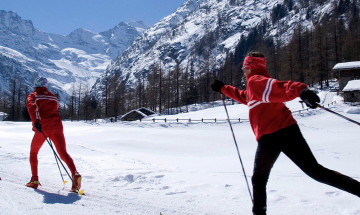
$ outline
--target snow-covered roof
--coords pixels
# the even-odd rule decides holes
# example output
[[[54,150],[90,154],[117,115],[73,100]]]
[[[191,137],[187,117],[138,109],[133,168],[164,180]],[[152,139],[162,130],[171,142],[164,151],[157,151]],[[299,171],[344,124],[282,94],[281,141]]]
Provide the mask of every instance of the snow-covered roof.
[[[359,68],[360,70],[360,61],[353,61],[351,62],[337,63],[333,68],[333,70],[343,70],[354,69]]]
[[[155,112],[147,108],[141,107],[143,108],[141,108],[134,110],[131,111],[127,113],[121,117],[121,120],[130,121],[144,118],[145,117],[149,116],[153,114],[155,114]]]
[[[360,80],[353,80],[349,81],[345,87],[344,87],[343,91],[355,91],[360,90]]]

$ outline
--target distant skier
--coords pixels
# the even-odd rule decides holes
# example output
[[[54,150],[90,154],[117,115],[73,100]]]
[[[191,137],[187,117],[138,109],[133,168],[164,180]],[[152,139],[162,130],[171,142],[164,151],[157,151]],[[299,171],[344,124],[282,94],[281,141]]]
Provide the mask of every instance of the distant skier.
[[[294,99],[299,96],[305,102],[308,107],[316,109],[320,100],[314,91],[309,90],[306,84],[298,82],[286,81],[280,81],[272,78],[266,69],[266,62],[264,54],[257,52],[250,52],[244,60],[243,65],[243,69],[247,82],[247,86],[246,90],[241,90],[217,80],[211,86],[214,91],[219,92],[249,107],[249,117],[251,126],[258,142],[258,145],[255,157],[253,174],[252,178],[253,190],[253,208],[252,210],[254,215],[266,215],[266,185],[273,165],[281,152],[288,156],[301,170],[314,179],[318,181],[335,187],[360,197],[360,183],[349,177],[328,169],[318,164],[310,149],[289,109],[283,103]]]
[[[43,77],[39,77],[35,79],[34,84],[35,90],[27,96],[27,108],[31,119],[33,123],[33,130],[35,133],[31,143],[30,156],[30,162],[32,174],[32,179],[25,185],[36,189],[39,185],[38,168],[38,161],[37,156],[40,149],[45,141],[44,135],[52,140],[60,157],[67,165],[71,171],[73,184],[72,185],[71,191],[75,192],[79,190],[81,186],[81,176],[77,171],[73,160],[67,152],[65,138],[63,132],[63,127],[58,108],[58,100],[56,96],[47,89],[48,83],[47,79]]]

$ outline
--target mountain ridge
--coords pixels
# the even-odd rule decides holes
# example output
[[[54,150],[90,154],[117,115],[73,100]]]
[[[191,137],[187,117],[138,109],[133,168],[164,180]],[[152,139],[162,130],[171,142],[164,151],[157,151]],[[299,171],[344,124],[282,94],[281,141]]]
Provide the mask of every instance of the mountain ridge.
[[[164,18],[158,23],[148,29],[139,37],[133,43],[124,53],[113,61],[99,80],[94,85],[93,92],[101,92],[103,87],[102,81],[108,76],[114,76],[116,72],[121,81],[125,81],[129,87],[136,87],[139,78],[145,77],[156,64],[166,72],[174,69],[178,62],[182,68],[187,68],[191,63],[198,72],[208,63],[208,69],[218,69],[225,60],[228,53],[233,52],[240,38],[248,35],[249,31],[263,22],[267,22],[268,33],[263,37],[278,37],[283,45],[289,41],[296,26],[301,25],[303,29],[311,29],[324,16],[329,14],[336,0],[316,1],[320,3],[304,3],[298,0],[278,0],[274,1],[256,0],[252,1],[236,0],[189,0],[172,14]],[[278,9],[286,8],[287,14],[273,18]]]
[[[131,23],[121,22],[113,28],[103,32],[97,33],[81,28],[76,29],[66,36],[51,33],[47,33],[36,29],[33,25],[32,21],[22,19],[16,12],[0,10],[0,54],[1,58],[0,67],[3,71],[0,77],[0,89],[8,91],[11,79],[15,77],[20,80],[22,85],[31,87],[34,79],[38,76],[44,76],[49,78],[50,88],[58,92],[64,103],[69,96],[73,88],[81,83],[85,83],[91,87],[96,80],[103,72],[111,61],[119,55],[130,45],[132,41],[144,31],[148,26],[142,22],[133,22]]]

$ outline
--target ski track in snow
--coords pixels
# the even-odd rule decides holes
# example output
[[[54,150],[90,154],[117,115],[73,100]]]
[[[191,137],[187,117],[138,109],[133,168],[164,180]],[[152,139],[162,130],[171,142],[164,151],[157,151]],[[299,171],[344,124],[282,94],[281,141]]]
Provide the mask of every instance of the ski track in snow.
[[[83,176],[82,188],[87,196],[80,196],[74,193],[69,193],[70,183],[63,185],[52,151],[45,143],[39,153],[39,174],[41,185],[38,190],[25,187],[31,176],[28,155],[33,134],[30,122],[0,122],[0,191],[0,214],[127,214],[132,215],[143,214],[184,215],[213,214],[217,215],[232,214],[251,214],[251,203],[229,128],[227,123],[166,123],[136,122],[102,123],[64,122],[65,133],[68,151],[73,158],[78,170]],[[327,215],[331,214],[348,215],[360,215],[359,198],[326,185],[320,184],[304,174],[284,154],[280,156],[271,173],[268,186],[268,215],[309,214]],[[320,164],[360,180],[358,127],[338,117],[321,110],[317,110],[295,116],[303,133]],[[234,129],[249,182],[251,183],[251,179],[256,142],[248,122],[233,123]],[[193,117],[198,117],[203,112],[212,117],[224,112],[223,107],[194,112]],[[235,116],[243,108],[239,105],[227,106],[231,116]],[[342,113],[346,106],[338,103],[333,109]],[[298,101],[287,105],[295,110],[299,109]],[[360,114],[348,114],[349,117],[360,120]],[[69,180],[67,174],[63,171],[64,180]],[[327,95],[325,99],[330,100],[332,96]]]

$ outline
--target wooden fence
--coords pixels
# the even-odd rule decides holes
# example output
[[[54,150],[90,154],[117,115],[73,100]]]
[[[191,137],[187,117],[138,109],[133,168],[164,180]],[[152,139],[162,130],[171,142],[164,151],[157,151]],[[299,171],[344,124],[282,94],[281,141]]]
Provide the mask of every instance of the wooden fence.
[[[315,109],[308,108],[304,109],[295,111],[292,111],[293,114],[300,115],[307,112],[317,110],[321,110],[319,109]],[[322,105],[325,107],[325,106],[329,107],[335,105],[336,103],[336,101],[334,101],[326,105]]]
[[[146,119],[141,119],[140,122],[165,122],[163,123],[172,122],[178,122],[176,123],[182,122],[186,122],[190,123],[195,122],[203,122],[201,123],[208,122],[227,122],[228,120],[229,119],[209,118],[194,119],[188,118],[175,118],[177,119],[171,118],[151,118],[153,119],[148,118]],[[316,110],[321,110],[317,109],[305,108],[307,109],[296,110],[298,111],[293,111],[291,112],[295,115],[299,115]],[[230,119],[231,122],[247,122],[250,120],[248,119],[242,119],[238,118],[236,119]],[[335,101],[328,104],[327,103],[327,107],[333,106],[333,105],[337,103]]]
[[[176,119],[172,118],[155,118],[149,119],[150,118],[146,119],[139,120],[142,122],[149,121],[156,122],[158,121],[167,123],[168,122],[190,122],[188,123],[195,122],[226,122],[229,120],[225,119],[221,119],[217,118],[207,119],[204,118],[200,119],[193,119],[189,118],[185,119],[177,118]],[[230,121],[239,122],[250,121],[247,119],[243,119],[237,118],[239,119],[230,119]]]

